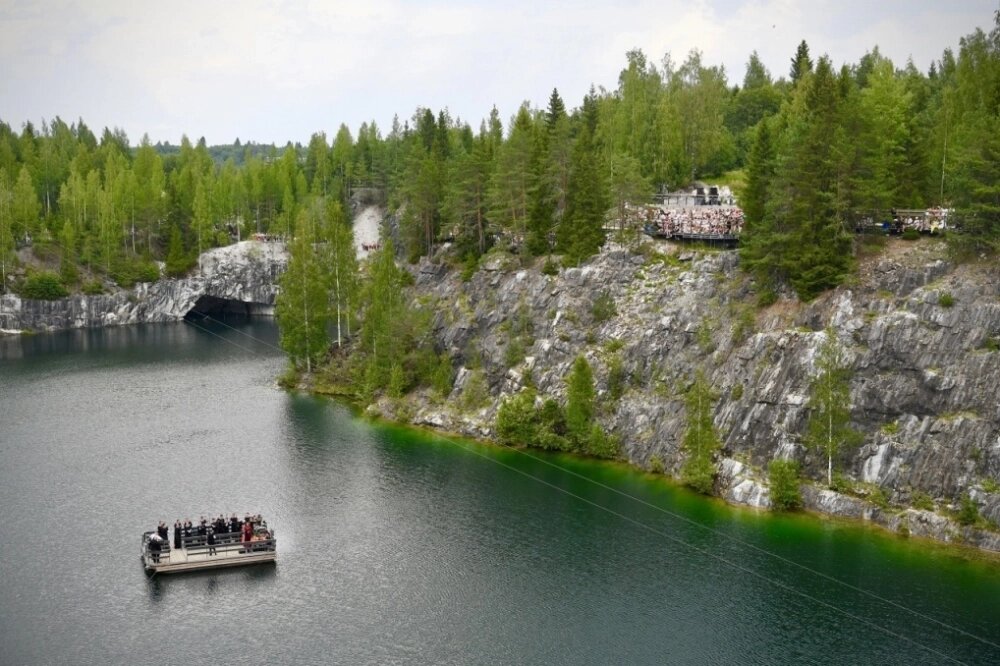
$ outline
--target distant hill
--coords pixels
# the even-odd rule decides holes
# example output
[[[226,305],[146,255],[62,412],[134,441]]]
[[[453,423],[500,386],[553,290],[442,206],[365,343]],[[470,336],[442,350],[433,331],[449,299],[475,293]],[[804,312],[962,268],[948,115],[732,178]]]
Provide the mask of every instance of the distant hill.
[[[231,158],[237,166],[243,165],[249,156],[259,157],[266,160],[270,158],[275,159],[283,154],[288,146],[277,147],[273,144],[261,144],[252,142],[242,143],[238,139],[233,143],[208,146],[207,150],[215,162],[220,165]],[[180,145],[158,142],[153,145],[156,152],[164,158],[179,155],[180,151]],[[301,157],[305,149],[297,142],[294,147]]]

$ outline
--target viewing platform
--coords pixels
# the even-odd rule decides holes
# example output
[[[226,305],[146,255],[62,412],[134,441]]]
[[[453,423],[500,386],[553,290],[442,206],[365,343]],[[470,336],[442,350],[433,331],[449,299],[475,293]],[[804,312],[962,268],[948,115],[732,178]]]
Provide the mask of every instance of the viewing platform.
[[[157,544],[153,536],[157,533],[153,531],[144,532],[141,538],[140,558],[147,574],[161,574],[187,572],[218,568],[277,562],[276,539],[274,533],[265,527],[256,527],[251,541],[243,541],[240,532],[214,534],[214,543],[209,543],[209,535],[193,535],[182,538],[180,549],[173,547],[173,541],[165,539]]]

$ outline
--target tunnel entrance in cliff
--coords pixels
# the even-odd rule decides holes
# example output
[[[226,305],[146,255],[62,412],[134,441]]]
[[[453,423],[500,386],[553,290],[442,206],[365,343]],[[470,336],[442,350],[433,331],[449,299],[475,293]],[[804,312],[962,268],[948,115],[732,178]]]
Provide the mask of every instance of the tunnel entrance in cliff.
[[[273,316],[272,307],[263,304],[220,298],[212,296],[203,295],[185,315],[185,320],[249,318],[257,316]]]

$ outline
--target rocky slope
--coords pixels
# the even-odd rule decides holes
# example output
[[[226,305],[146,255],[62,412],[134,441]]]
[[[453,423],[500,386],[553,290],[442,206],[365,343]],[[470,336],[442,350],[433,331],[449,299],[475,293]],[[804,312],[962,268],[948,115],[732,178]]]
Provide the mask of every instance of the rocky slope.
[[[277,279],[287,266],[287,256],[283,244],[246,241],[226,247],[217,248],[203,254],[197,270],[189,277],[181,279],[163,279],[154,283],[140,283],[130,290],[118,289],[102,295],[77,295],[53,301],[26,300],[12,294],[0,295],[0,330],[8,332],[52,330],[180,320],[193,309],[211,301],[232,301],[251,313],[267,315],[272,313],[277,293]]]
[[[1000,551],[1000,533],[961,527],[948,517],[962,496],[970,495],[985,518],[1000,523],[1000,351],[1000,282],[996,266],[952,266],[941,244],[927,239],[914,243],[894,240],[878,258],[865,261],[859,279],[806,305],[787,298],[763,310],[754,307],[750,284],[738,270],[735,252],[698,251],[650,241],[639,254],[610,246],[585,265],[548,277],[535,268],[521,270],[510,256],[492,255],[468,282],[440,266],[425,262],[415,272],[417,298],[435,303],[437,340],[461,365],[450,399],[438,402],[414,395],[404,411],[413,422],[488,439],[498,404],[531,381],[541,395],[565,399],[565,378],[576,355],[584,354],[593,366],[602,403],[601,423],[621,438],[623,457],[640,467],[676,473],[685,459],[680,445],[685,425],[683,395],[697,367],[705,372],[719,395],[714,422],[724,442],[716,492],[731,502],[766,507],[771,503],[763,470],[773,458],[796,458],[813,480],[824,478],[826,460],[802,446],[814,360],[828,326],[833,330],[852,363],[851,410],[853,425],[866,434],[863,445],[843,455],[837,465],[855,486],[853,494],[840,494],[817,484],[802,487],[806,507],[822,512],[871,520],[894,530]],[[463,395],[474,383],[489,388],[485,406],[470,411]],[[609,370],[617,365],[626,385],[621,399],[609,400]],[[595,299],[611,297],[615,314],[595,317]],[[936,511],[907,508],[931,499]]]

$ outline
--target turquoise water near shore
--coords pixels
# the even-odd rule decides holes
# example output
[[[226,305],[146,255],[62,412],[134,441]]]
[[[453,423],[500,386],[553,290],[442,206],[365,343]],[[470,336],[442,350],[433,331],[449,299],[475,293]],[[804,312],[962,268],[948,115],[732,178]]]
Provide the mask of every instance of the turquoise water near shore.
[[[546,664],[669,663],[698,664],[881,664],[1000,663],[1000,563],[853,524],[740,510],[699,496],[626,466],[491,446],[370,422],[327,400],[283,392],[273,381],[285,366],[270,322],[232,322],[232,326],[175,324],[83,331],[0,339],[0,662],[13,664],[162,662],[405,664],[533,663]],[[161,520],[245,510],[262,512],[279,533],[278,566],[146,578],[138,561],[139,534]]]

